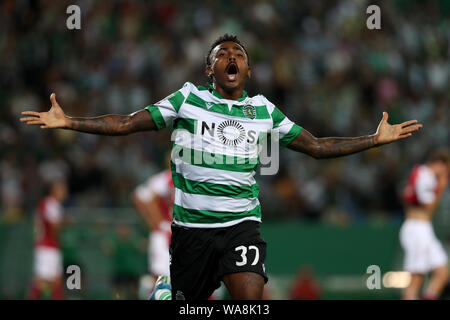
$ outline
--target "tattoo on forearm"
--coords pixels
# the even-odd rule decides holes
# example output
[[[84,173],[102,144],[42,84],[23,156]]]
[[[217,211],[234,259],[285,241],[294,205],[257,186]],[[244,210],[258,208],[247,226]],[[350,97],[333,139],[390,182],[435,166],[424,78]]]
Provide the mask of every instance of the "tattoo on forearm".
[[[316,138],[304,129],[303,129],[301,133],[288,147],[294,150],[308,154],[316,158],[330,158],[343,156],[359,152],[375,146],[375,140],[374,136],[366,136],[346,138],[336,137],[320,138]]]
[[[337,157],[351,154],[365,150],[370,148],[374,146],[374,136],[361,136],[363,137],[345,138],[320,138],[318,144],[318,157],[323,158]]]
[[[117,115],[113,114],[89,118],[83,118],[71,117],[69,118],[70,122],[68,129],[89,133],[104,135],[124,135],[138,131],[153,130],[156,128],[149,112],[143,110],[130,115]]]
[[[106,135],[120,135],[129,133],[127,126],[128,116],[116,115],[107,115],[98,117],[90,118],[70,118],[70,125],[69,129],[83,132],[99,134]]]

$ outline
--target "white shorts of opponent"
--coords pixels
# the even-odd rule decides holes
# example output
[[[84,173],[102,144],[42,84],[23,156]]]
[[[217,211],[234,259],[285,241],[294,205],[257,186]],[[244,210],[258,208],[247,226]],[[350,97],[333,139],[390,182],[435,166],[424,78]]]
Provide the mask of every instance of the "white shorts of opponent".
[[[151,274],[161,276],[159,275],[170,276],[170,257],[169,252],[170,230],[170,223],[162,222],[159,229],[150,233],[149,240],[149,255],[148,253],[149,261],[149,271]]]
[[[404,251],[404,270],[412,273],[425,274],[438,267],[440,267],[446,264],[448,259],[445,250],[435,235],[433,229],[431,222],[421,220],[407,219],[403,224],[400,230],[400,241]]]
[[[37,246],[34,250],[34,270],[35,276],[47,281],[51,281],[58,277],[62,276],[62,256],[60,250],[56,248],[44,246]]]

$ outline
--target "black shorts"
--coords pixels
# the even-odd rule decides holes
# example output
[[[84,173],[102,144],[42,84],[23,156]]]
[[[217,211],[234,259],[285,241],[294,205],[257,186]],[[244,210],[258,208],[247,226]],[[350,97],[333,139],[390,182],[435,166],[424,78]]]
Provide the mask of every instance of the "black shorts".
[[[172,292],[173,300],[180,294],[187,300],[193,300],[208,299],[215,290],[220,287],[220,283],[224,275],[231,273],[244,272],[253,272],[262,275],[267,283],[268,279],[265,270],[264,263],[266,255],[266,242],[260,237],[259,222],[253,221],[244,221],[233,226],[220,228],[187,228],[172,224],[172,238],[169,251],[171,260],[170,269]]]

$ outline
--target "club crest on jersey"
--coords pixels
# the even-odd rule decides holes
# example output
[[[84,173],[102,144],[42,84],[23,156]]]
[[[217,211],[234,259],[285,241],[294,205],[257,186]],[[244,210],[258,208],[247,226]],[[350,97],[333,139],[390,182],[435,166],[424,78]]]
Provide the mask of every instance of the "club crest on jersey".
[[[218,132],[218,137],[222,143],[231,146],[235,146],[239,144],[244,140],[245,136],[245,131],[242,125],[237,122],[233,120],[228,120],[219,124],[217,134]]]
[[[250,119],[255,119],[256,117],[256,108],[254,106],[250,105],[245,105],[243,109],[244,116]]]

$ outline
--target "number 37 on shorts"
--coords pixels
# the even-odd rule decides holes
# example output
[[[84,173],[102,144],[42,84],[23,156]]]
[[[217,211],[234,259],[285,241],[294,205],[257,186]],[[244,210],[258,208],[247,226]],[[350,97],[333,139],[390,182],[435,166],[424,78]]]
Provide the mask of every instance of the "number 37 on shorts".
[[[251,271],[251,269],[256,268],[260,265],[264,274],[265,272],[264,261],[264,257],[261,257],[260,250],[257,245],[240,245],[235,247],[234,251],[239,255],[235,262],[235,266],[240,267],[247,267],[246,270]],[[261,249],[264,250],[264,248]]]
[[[235,251],[241,251],[241,256],[242,260],[236,262],[236,266],[242,266],[247,265],[248,261],[247,260],[247,252],[250,250],[254,250],[255,252],[254,259],[251,265],[255,265],[258,263],[259,259],[259,248],[253,245],[248,246],[248,247],[242,245],[235,248]]]

